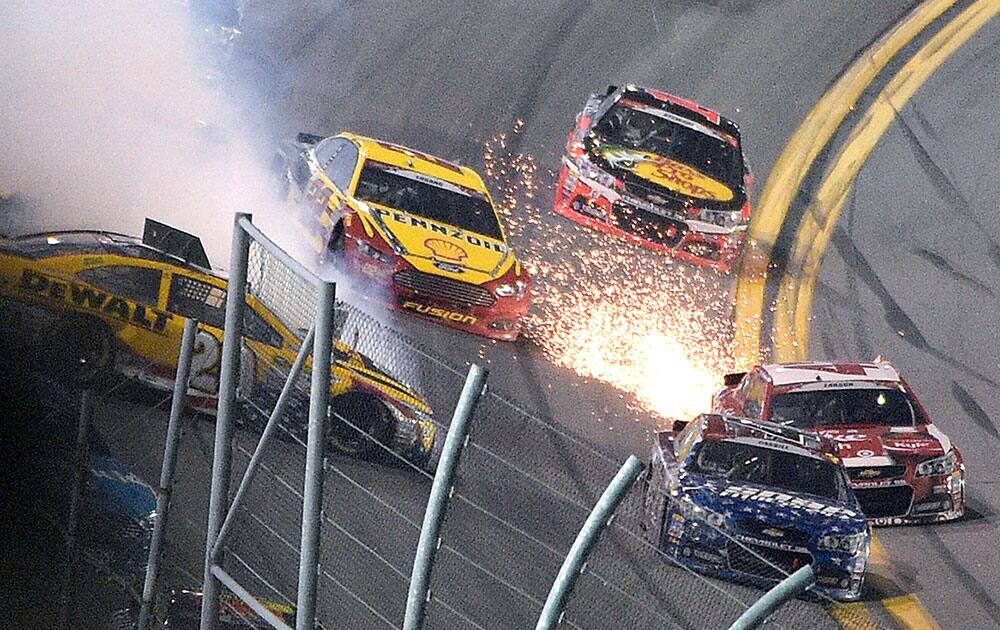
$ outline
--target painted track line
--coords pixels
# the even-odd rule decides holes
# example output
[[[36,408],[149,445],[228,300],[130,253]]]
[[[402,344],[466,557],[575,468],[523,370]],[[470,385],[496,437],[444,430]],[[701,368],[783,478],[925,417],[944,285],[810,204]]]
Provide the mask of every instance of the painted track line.
[[[928,0],[922,3],[860,55],[813,107],[786,145],[771,172],[749,226],[747,248],[740,264],[736,293],[734,352],[738,362],[744,365],[752,365],[760,358],[765,286],[772,250],[791,203],[813,164],[869,84],[910,41],[955,4],[958,0]]]
[[[946,60],[1000,12],[1000,0],[978,0],[949,22],[920,49],[888,83],[855,127],[841,152],[831,166],[801,222],[779,291],[775,321],[774,341],[778,361],[804,360],[808,355],[811,313],[814,291],[822,260],[843,206],[861,169],[882,137],[915,93]]]

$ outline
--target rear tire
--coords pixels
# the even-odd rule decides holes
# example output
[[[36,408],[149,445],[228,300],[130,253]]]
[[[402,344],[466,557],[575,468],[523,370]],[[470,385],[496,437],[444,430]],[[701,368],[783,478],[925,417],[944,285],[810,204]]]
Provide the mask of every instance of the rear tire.
[[[342,452],[364,458],[372,457],[381,450],[379,444],[391,446],[393,423],[392,414],[385,404],[368,394],[360,392],[349,392],[331,400],[332,413],[329,419],[328,432],[329,443]]]

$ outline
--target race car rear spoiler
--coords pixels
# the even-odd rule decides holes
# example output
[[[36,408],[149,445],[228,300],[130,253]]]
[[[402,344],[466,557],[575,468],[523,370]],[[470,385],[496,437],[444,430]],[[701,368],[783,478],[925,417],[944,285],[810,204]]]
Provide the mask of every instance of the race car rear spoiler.
[[[145,218],[142,243],[191,264],[207,269],[212,269],[206,252],[199,238],[181,230],[149,218]]]

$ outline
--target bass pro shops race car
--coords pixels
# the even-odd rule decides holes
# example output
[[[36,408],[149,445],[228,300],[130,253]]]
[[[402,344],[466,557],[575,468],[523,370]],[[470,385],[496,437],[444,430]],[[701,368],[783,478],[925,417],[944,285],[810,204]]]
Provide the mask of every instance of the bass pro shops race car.
[[[888,363],[840,363],[806,362],[801,363],[758,366],[746,373],[727,375],[725,387],[714,396],[712,406],[715,412],[739,414],[820,433],[836,442],[863,511],[875,526],[955,520],[964,516],[965,467],[959,451],[945,434],[933,424],[926,411],[896,369]]]
[[[663,252],[693,263],[727,272],[741,252],[750,218],[749,191],[751,175],[743,154],[740,133],[735,123],[688,100],[656,90],[629,85],[621,88],[609,87],[607,95],[591,95],[570,134],[556,190],[554,210],[563,216],[652,250]]]
[[[509,246],[498,215],[481,177],[473,170],[409,148],[348,133],[326,138],[302,134],[279,154],[276,166],[282,173],[282,183],[298,206],[298,218],[322,259],[340,259],[366,295],[382,290],[389,306],[493,339],[514,340],[520,335],[521,322],[529,306],[529,276]]]
[[[848,601],[860,598],[871,544],[871,531],[858,504],[832,442],[816,435],[746,419],[716,415],[701,415],[679,432],[658,432],[643,487],[643,526],[654,545],[683,565],[725,579],[769,586],[809,563],[816,575],[816,588],[835,599]]]
[[[56,232],[0,241],[0,313],[8,342],[13,339],[13,352],[34,358],[49,370],[84,384],[98,383],[115,372],[158,388],[172,388],[185,318],[198,319],[188,401],[192,407],[212,413],[217,403],[227,280],[210,269],[199,239],[148,219],[143,239],[97,231]],[[331,379],[330,443],[344,452],[365,456],[374,454],[382,443],[418,466],[429,460],[436,433],[428,404],[415,392],[372,364],[369,359],[342,342],[335,340]],[[252,294],[247,296],[239,391],[246,400],[274,402],[285,380],[273,366],[292,365],[302,341],[265,303]],[[290,429],[302,428],[305,418],[289,419]],[[150,243],[178,245],[168,252]],[[300,401],[291,407],[304,412],[306,405]],[[361,431],[336,420],[338,414]]]

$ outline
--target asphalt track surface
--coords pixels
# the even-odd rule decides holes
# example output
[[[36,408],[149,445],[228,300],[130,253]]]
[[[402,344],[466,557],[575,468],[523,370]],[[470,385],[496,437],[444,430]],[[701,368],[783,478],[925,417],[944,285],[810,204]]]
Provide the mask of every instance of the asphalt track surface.
[[[542,169],[556,169],[566,133],[588,93],[628,81],[659,87],[717,109],[739,121],[759,189],[789,136],[821,94],[858,52],[911,8],[912,3],[734,2],[509,3],[381,2],[249,4],[233,76],[255,96],[277,139],[300,131],[331,132],[347,129],[405,143],[482,168],[484,142],[524,121],[513,148],[534,157]],[[985,124],[992,100],[976,90],[996,84],[996,56],[986,65],[996,29],[980,34],[978,52],[960,53],[919,93],[911,130],[895,125],[858,186],[859,207],[832,248],[818,289],[814,340],[817,354],[863,358],[883,350],[906,372],[946,431],[963,447],[969,469],[971,519],[957,525],[880,532],[897,572],[891,580],[917,592],[943,627],[997,626],[996,547],[982,532],[996,531],[997,496],[990,449],[996,442],[996,309],[995,256],[972,259],[964,244],[998,232],[990,201],[997,190],[980,155],[995,155],[998,143]],[[504,427],[495,434],[508,437],[508,453],[553,475],[559,488],[589,506],[627,453],[647,454],[654,421],[633,410],[622,393],[549,363],[529,340],[497,345],[414,320],[388,316],[386,322],[458,366],[476,360],[489,366],[492,390],[599,449],[607,458],[584,458],[518,435],[519,427]],[[186,434],[175,494],[178,562],[198,568],[211,455],[212,423],[197,419]],[[164,416],[145,401],[108,402],[106,428],[133,448],[133,464],[145,479],[156,479]],[[335,465],[385,496],[418,523],[429,485],[406,471],[338,458]],[[350,554],[355,545],[323,550],[330,571],[367,597],[398,603],[400,586]],[[518,627],[531,624],[531,606],[468,570],[453,581],[495,605],[476,612],[488,627]],[[903,342],[879,317],[882,297],[870,281],[873,275],[885,286],[913,287],[922,280],[937,293],[889,291],[928,341],[923,347]],[[367,527],[371,535],[397,521],[376,512],[364,514],[349,491],[334,492],[328,481],[328,513],[344,525]],[[889,198],[902,224],[924,227],[910,239],[875,237],[877,226],[847,227],[886,211]],[[732,619],[707,617],[713,605],[686,592],[686,609],[673,610],[684,627],[716,627]],[[566,547],[583,516],[569,508],[550,509],[552,544]],[[368,627],[375,622],[341,593],[320,608],[332,615],[339,604],[352,613],[339,618],[338,627]],[[380,551],[408,570],[416,535],[380,538]],[[262,534],[256,551],[274,573],[291,571],[287,551]],[[970,180],[948,189],[921,156],[953,159],[945,173],[970,173]],[[517,539],[489,539],[500,530],[472,531],[466,537],[481,537],[483,558],[519,546]],[[261,496],[262,510],[285,510],[292,542],[298,516],[292,503],[271,499],[279,488]],[[534,594],[555,575],[558,562],[539,559],[537,575],[521,576]],[[434,384],[436,409],[451,409],[461,378]],[[507,488],[507,513],[544,514],[546,505],[525,509],[525,498]],[[820,610],[801,606],[791,626],[830,624]],[[517,571],[531,551],[521,550],[492,572]],[[961,120],[949,114],[957,85],[967,90]],[[550,204],[552,179],[542,173],[538,207]],[[956,221],[954,189],[963,193],[968,213]],[[913,151],[930,128],[936,144],[930,152]],[[431,610],[433,627],[454,627],[444,612]],[[899,258],[873,255],[888,243],[901,249]],[[642,621],[622,612],[621,626]],[[276,467],[287,448],[280,444],[274,455]],[[300,485],[290,462],[287,481]],[[486,488],[483,495],[503,495],[502,488]]]

